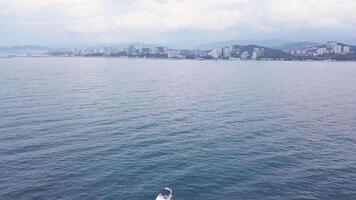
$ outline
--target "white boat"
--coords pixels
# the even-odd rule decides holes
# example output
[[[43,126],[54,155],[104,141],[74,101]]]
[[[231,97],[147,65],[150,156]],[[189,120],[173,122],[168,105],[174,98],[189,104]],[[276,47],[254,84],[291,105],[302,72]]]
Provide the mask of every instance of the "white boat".
[[[159,194],[156,198],[156,200],[174,200],[173,195],[173,193],[171,189],[167,187],[165,188],[162,190],[161,190]]]

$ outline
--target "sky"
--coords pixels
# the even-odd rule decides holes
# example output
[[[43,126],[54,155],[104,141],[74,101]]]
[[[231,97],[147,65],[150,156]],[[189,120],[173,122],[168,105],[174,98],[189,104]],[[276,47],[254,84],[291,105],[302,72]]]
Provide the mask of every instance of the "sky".
[[[0,0],[0,45],[20,45],[31,44],[52,46],[71,45],[83,45],[116,44],[134,42],[141,42],[183,46],[189,46],[228,40],[272,40],[303,41],[325,41],[329,40],[356,41],[356,0]]]

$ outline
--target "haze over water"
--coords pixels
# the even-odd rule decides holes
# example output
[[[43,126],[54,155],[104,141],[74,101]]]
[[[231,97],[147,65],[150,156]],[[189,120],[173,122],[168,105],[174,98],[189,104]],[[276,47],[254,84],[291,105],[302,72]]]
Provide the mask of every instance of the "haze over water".
[[[141,200],[154,199],[160,189],[167,186],[172,187],[177,200],[260,199],[356,199],[356,63],[338,62],[261,62],[164,60],[81,58],[15,58],[0,60],[0,199],[134,199]]]

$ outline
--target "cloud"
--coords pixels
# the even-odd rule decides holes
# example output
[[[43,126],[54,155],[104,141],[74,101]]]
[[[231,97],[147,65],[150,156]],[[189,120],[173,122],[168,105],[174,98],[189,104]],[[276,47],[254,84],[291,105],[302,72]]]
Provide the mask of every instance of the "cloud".
[[[118,28],[133,29],[138,31],[161,32],[182,31],[186,30],[193,31],[195,30],[200,31],[208,31],[223,30],[232,27],[239,19],[239,15],[238,11],[218,9],[208,9],[212,5],[209,1],[202,4],[197,1],[169,1],[163,2],[149,0],[145,1],[142,1],[135,11],[116,17],[114,23]]]
[[[149,37],[155,37],[179,32],[190,33],[194,32],[207,34],[224,33],[228,34],[232,32],[237,36],[253,34],[257,32],[268,33],[276,33],[276,37],[284,32],[316,30],[331,29],[340,30],[344,34],[354,32],[356,25],[356,1],[351,0],[240,0],[114,0],[13,0],[11,1],[0,1],[0,6],[2,10],[0,14],[0,29],[3,33],[0,38],[0,42],[4,43],[19,40],[47,41],[55,39],[60,39],[70,42],[77,40],[85,42],[90,41],[115,41],[120,42],[133,39],[140,35],[145,35]]]

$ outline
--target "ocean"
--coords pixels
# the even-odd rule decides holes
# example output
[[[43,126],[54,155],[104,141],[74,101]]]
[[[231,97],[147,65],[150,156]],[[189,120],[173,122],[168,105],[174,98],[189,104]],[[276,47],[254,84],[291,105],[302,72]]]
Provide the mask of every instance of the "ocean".
[[[87,199],[154,200],[161,188],[168,187],[173,189],[176,200],[263,199],[273,200],[296,199],[326,199],[341,200],[356,199],[356,63],[351,62],[202,61],[101,58],[14,58],[0,60],[0,200],[15,199]]]

